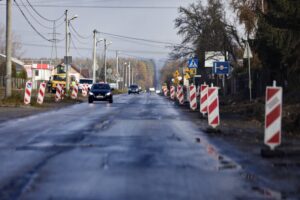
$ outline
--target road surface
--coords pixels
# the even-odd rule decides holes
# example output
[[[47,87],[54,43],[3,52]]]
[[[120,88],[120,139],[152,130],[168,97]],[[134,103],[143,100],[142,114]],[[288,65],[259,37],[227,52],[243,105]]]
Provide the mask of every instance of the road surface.
[[[270,195],[259,189],[252,186],[246,179],[242,168],[226,155],[219,155],[216,147],[212,145],[202,132],[175,107],[173,103],[155,94],[143,94],[139,95],[119,95],[114,97],[114,103],[98,102],[91,104],[86,103],[78,104],[62,109],[7,122],[0,124],[0,200],[15,199],[70,199],[148,200],[165,200],[238,199],[261,199]],[[280,195],[274,193],[274,199],[281,199]]]

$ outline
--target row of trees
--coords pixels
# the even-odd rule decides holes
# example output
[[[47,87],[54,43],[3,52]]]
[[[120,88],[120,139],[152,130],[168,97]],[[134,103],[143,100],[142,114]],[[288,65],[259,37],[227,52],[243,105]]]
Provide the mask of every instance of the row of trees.
[[[181,45],[175,46],[171,56],[175,62],[167,63],[162,72],[162,81],[165,82],[167,76],[165,73],[171,74],[170,65],[177,66],[179,61],[184,62],[188,58],[194,56],[198,57],[200,61],[200,67],[198,71],[206,80],[210,77],[211,69],[204,68],[205,54],[206,51],[222,51],[233,67],[232,80],[235,79],[241,89],[246,90],[248,85],[241,87],[241,85],[247,83],[246,78],[247,68],[243,66],[243,62],[244,40],[248,39],[255,58],[251,59],[253,82],[254,92],[258,96],[263,94],[263,90],[258,89],[270,83],[273,79],[278,81],[280,85],[291,90],[294,90],[300,87],[299,45],[300,43],[300,1],[292,0],[231,0],[229,4],[225,4],[220,0],[208,0],[205,6],[201,0],[192,4],[185,8],[181,7],[179,10],[179,16],[175,21],[175,26],[183,39]],[[230,91],[234,90],[229,87]],[[239,21],[238,25],[235,21]]]

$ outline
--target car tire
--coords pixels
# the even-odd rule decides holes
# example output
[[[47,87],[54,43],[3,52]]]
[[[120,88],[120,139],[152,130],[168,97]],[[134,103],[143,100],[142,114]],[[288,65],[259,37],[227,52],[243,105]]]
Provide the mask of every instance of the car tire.
[[[88,103],[93,103],[93,99],[91,98],[89,98],[88,101]]]
[[[111,99],[110,98],[109,103],[113,103],[113,99]]]

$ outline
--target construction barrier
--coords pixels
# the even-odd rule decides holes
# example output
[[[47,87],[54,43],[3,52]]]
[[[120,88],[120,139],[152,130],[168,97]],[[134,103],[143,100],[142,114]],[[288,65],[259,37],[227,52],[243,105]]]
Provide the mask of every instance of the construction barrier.
[[[207,112],[208,98],[208,85],[204,84],[200,86],[200,111],[204,116]]]
[[[72,99],[76,99],[78,95],[78,86],[76,85],[74,85],[72,89],[71,99],[72,97]]]
[[[83,84],[82,87],[82,96],[85,96],[83,97],[87,96],[88,90],[88,84]]]
[[[189,88],[189,92],[190,90],[189,95],[190,103],[190,107],[192,110],[196,110],[197,108],[197,100],[196,96],[197,98],[196,91],[196,86],[194,85],[190,85]]]
[[[168,89],[166,88],[164,88],[164,96],[167,96],[168,94]]]
[[[170,96],[173,101],[175,98],[175,88],[176,87],[172,86],[170,88]]]
[[[40,83],[38,95],[37,99],[37,103],[39,104],[43,104],[45,94],[46,84],[47,83],[44,82]]]
[[[32,84],[32,83],[31,81],[27,81],[25,87],[24,103],[25,104],[27,105],[30,104],[31,100]]]
[[[266,95],[265,116],[265,128],[264,143],[269,146],[273,151],[277,145],[278,147],[281,143],[281,130],[282,108],[282,87],[276,87],[276,82],[274,82],[273,87],[267,87],[266,90]]]
[[[62,92],[62,88],[61,84],[57,84],[56,87],[55,101],[57,102],[61,100],[63,98],[61,96]]]
[[[63,100],[65,96],[66,92],[66,90],[65,85],[62,85],[61,90],[61,99]]]
[[[208,88],[208,124],[214,128],[215,128],[220,124],[219,109],[219,104],[218,91],[218,87],[213,87],[213,86]]]
[[[178,85],[177,88],[177,98],[179,102],[179,104],[183,105],[184,103],[184,97],[183,90],[183,86]]]

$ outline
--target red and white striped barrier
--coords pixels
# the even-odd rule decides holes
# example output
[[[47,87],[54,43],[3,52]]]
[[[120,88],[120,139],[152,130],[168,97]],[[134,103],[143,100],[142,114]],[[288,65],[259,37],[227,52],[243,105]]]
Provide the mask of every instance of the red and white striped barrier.
[[[207,112],[208,98],[208,85],[204,84],[200,86],[200,111],[204,116]]]
[[[31,81],[27,81],[25,87],[24,103],[25,104],[27,105],[30,104],[31,100],[32,84],[32,83]]]
[[[62,87],[61,90],[61,99],[63,100],[65,96],[66,92],[66,90],[65,85],[60,86]]]
[[[82,87],[82,96],[85,96],[83,97],[87,96],[88,88],[88,84],[83,84]]]
[[[175,98],[175,86],[171,86],[170,89],[170,97],[173,101]]]
[[[39,104],[43,104],[45,94],[46,84],[47,83],[44,82],[40,83],[38,95],[37,99],[37,103]]]
[[[270,147],[274,151],[275,147],[281,144],[281,130],[282,108],[282,87],[276,87],[276,82],[274,82],[274,86],[272,87],[267,87],[266,90],[266,95],[265,116],[265,128],[264,143]]]
[[[166,88],[164,88],[164,96],[167,96],[168,94],[168,89]]]
[[[208,88],[208,124],[214,128],[215,128],[220,124],[219,109],[219,104],[218,91],[218,87],[212,87]]]
[[[61,84],[57,84],[56,87],[55,101],[57,102],[61,100],[62,99],[61,94],[62,96],[62,88]]]
[[[72,91],[71,97],[72,99],[76,99],[78,95],[78,86],[76,85],[74,85]]]
[[[179,85],[177,87],[177,98],[179,102],[179,104],[183,105],[184,103],[184,97],[183,90],[183,86]]]
[[[196,91],[196,86],[192,85],[189,86],[189,87],[190,107],[192,110],[196,110],[197,108],[197,100],[196,96],[197,98]]]

